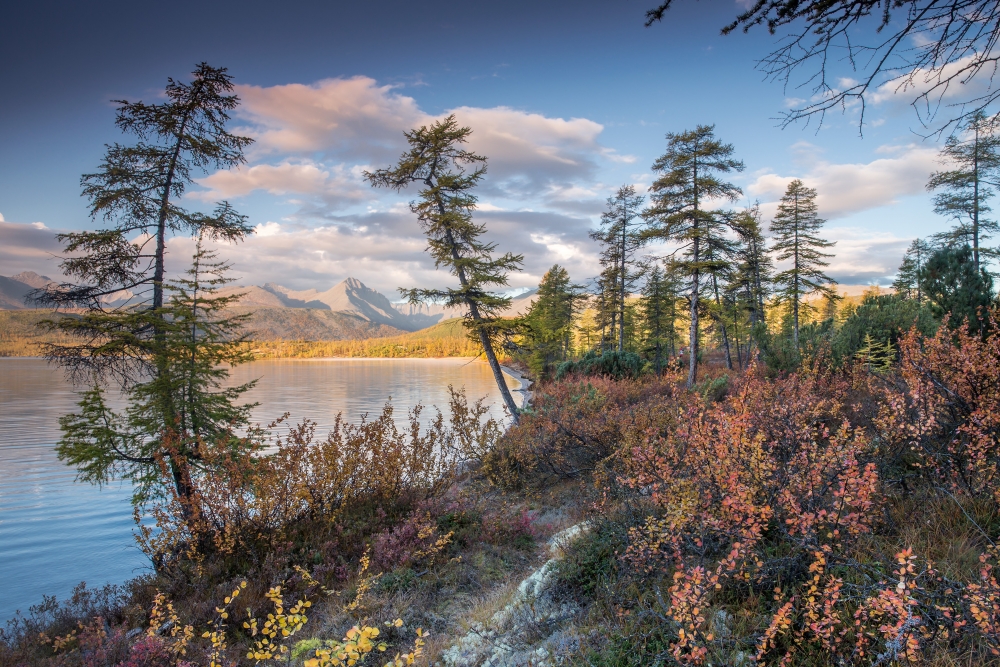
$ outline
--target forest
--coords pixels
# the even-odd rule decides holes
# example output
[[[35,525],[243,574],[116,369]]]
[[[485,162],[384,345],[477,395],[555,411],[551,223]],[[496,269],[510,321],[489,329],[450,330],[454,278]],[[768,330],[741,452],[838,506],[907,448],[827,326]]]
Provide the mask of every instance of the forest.
[[[408,211],[426,238],[428,255],[450,286],[403,287],[405,299],[457,308],[465,317],[423,334],[292,350],[301,357],[319,353],[475,354],[491,367],[507,417],[494,418],[486,402],[452,387],[449,405],[416,407],[403,419],[388,401],[381,413],[354,421],[340,414],[329,434],[288,414],[259,425],[245,396],[254,384],[228,385],[230,368],[282,349],[248,341],[244,314],[231,314],[230,258],[255,228],[226,200],[206,212],[186,209],[183,195],[201,169],[240,167],[253,140],[230,131],[230,116],[240,103],[228,70],[200,63],[187,81],[171,80],[155,103],[117,101],[116,126],[130,139],[108,145],[98,168],[80,179],[95,230],[61,233],[63,282],[35,290],[31,298],[52,313],[40,322],[43,354],[83,387],[76,411],[61,418],[57,454],[87,484],[130,483],[138,543],[153,569],[122,586],[79,587],[68,601],[47,599],[0,630],[0,664],[17,666],[216,667],[235,665],[470,665],[1000,665],[1000,330],[990,203],[1000,187],[1000,137],[995,116],[976,108],[957,119],[926,186],[942,224],[939,233],[911,241],[890,287],[846,298],[826,271],[837,247],[825,238],[817,190],[792,178],[773,214],[766,215],[731,181],[746,168],[735,146],[708,124],[667,132],[647,193],[627,184],[615,189],[591,235],[602,269],[591,281],[552,265],[526,315],[509,318],[510,280],[525,264],[475,216],[490,157],[468,148],[474,130],[449,114],[405,131],[406,148],[395,163],[364,171],[367,185],[412,196]],[[196,239],[188,269],[174,276],[167,267],[168,233]],[[760,2],[734,23],[786,20],[799,5]],[[501,364],[519,369],[534,381],[530,403],[516,405]],[[109,392],[122,392],[125,408],[111,408]],[[670,2],[649,13],[650,23],[662,18]]]

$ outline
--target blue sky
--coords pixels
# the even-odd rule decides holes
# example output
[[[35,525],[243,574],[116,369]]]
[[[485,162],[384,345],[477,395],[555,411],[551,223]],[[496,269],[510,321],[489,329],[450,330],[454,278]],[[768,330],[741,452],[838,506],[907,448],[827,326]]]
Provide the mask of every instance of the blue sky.
[[[775,43],[764,30],[721,37],[718,31],[742,6],[728,0],[683,2],[652,28],[642,26],[648,0],[606,0],[602,2],[182,2],[8,3],[0,11],[4,34],[0,46],[0,216],[0,276],[28,269],[56,275],[54,231],[93,227],[79,192],[79,177],[100,163],[104,143],[119,141],[111,98],[156,100],[169,76],[184,78],[198,60],[229,68],[244,101],[232,125],[257,139],[246,166],[234,173],[204,174],[185,202],[196,209],[225,196],[259,228],[258,236],[226,252],[245,284],[275,282],[295,288],[325,288],[351,275],[389,295],[399,286],[441,284],[449,279],[434,272],[404,197],[372,191],[361,181],[360,170],[389,165],[402,149],[402,130],[452,112],[473,128],[473,147],[491,158],[488,178],[480,192],[481,216],[501,249],[525,253],[525,272],[511,279],[514,287],[533,287],[547,267],[559,261],[580,281],[596,274],[596,249],[586,236],[612,190],[623,183],[650,184],[650,164],[664,150],[664,133],[714,123],[718,137],[733,143],[747,170],[732,179],[768,213],[793,176],[818,189],[828,238],[838,241],[829,273],[846,285],[888,281],[910,240],[948,226],[933,211],[922,185],[936,167],[937,142],[919,138],[920,125],[905,98],[882,91],[869,109],[868,124],[860,137],[856,109],[826,118],[825,126],[779,128],[775,120],[793,98],[810,94],[764,81],[754,65]],[[181,270],[190,242],[176,238],[170,243],[173,266]]]

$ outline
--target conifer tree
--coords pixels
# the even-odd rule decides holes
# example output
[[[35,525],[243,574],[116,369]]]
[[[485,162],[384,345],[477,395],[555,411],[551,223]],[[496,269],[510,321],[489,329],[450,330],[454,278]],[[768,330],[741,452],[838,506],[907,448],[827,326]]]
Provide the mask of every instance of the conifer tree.
[[[573,284],[566,269],[556,264],[545,273],[539,285],[536,299],[523,319],[526,329],[526,337],[529,348],[529,367],[541,377],[545,377],[555,362],[565,360],[571,352],[574,317],[583,298],[582,286]]]
[[[191,232],[198,237],[236,242],[253,231],[244,217],[222,201],[211,214],[187,211],[178,202],[199,171],[230,168],[244,162],[243,150],[253,140],[227,132],[226,123],[239,101],[226,70],[200,63],[188,83],[168,79],[164,102],[151,104],[118,100],[116,126],[138,138],[133,145],[111,144],[97,172],[84,175],[81,181],[92,219],[108,223],[103,229],[58,235],[67,255],[60,265],[64,274],[77,280],[34,292],[34,299],[43,306],[85,308],[81,316],[54,318],[44,324],[78,339],[77,343],[48,345],[46,355],[64,367],[73,379],[93,387],[81,395],[81,412],[62,419],[61,458],[79,469],[81,478],[101,484],[119,475],[137,482],[137,500],[149,494],[161,462],[167,466],[186,511],[191,511],[192,483],[189,463],[200,455],[192,442],[218,434],[212,425],[231,421],[246,412],[231,403],[240,392],[216,391],[220,363],[239,361],[232,341],[214,337],[200,338],[179,353],[182,337],[178,338],[179,302],[175,299],[164,301],[171,289],[166,277],[166,232]],[[112,381],[131,401],[124,416],[111,413],[102,396]]]
[[[480,240],[486,226],[474,222],[472,214],[478,200],[472,191],[485,175],[487,158],[468,151],[463,147],[472,131],[470,127],[461,127],[452,115],[440,121],[404,133],[410,148],[394,167],[365,173],[367,180],[375,187],[386,187],[400,192],[415,182],[423,186],[409,208],[417,217],[428,242],[428,250],[438,268],[444,267],[459,280],[459,288],[437,289],[400,289],[413,304],[440,300],[448,306],[465,310],[465,325],[472,338],[481,344],[505,404],[514,421],[518,420],[518,410],[505,380],[495,352],[495,345],[514,333],[518,325],[514,320],[503,318],[503,312],[509,307],[511,299],[489,290],[508,285],[508,272],[520,270],[524,256],[507,253],[495,258],[496,245]]]
[[[741,300],[748,314],[751,327],[765,322],[764,306],[770,295],[770,288],[773,277],[773,263],[769,255],[762,228],[759,206],[755,204],[734,216],[732,220],[732,227],[740,241],[736,251],[736,273],[733,280],[740,285]]]
[[[75,345],[49,345],[46,355],[68,369],[74,379],[89,381],[95,373],[104,378],[114,378],[124,389],[150,373],[166,372],[154,347],[162,342],[166,260],[166,232],[203,233],[212,240],[240,241],[253,231],[244,218],[222,201],[211,214],[187,211],[178,204],[197,172],[208,168],[227,169],[245,162],[243,151],[253,140],[226,131],[229,113],[240,103],[226,69],[200,63],[188,83],[168,79],[164,102],[151,104],[118,100],[116,124],[123,132],[137,136],[135,145],[112,144],[97,172],[82,176],[83,195],[88,199],[91,218],[111,224],[103,229],[57,235],[67,256],[60,265],[63,273],[79,281],[37,291],[33,296],[41,306],[86,308],[82,318],[59,318],[48,325],[83,341]],[[129,299],[124,306],[111,307],[108,302]]]
[[[644,334],[643,351],[652,356],[655,371],[659,376],[665,364],[664,357],[668,355],[673,356],[676,352],[676,345],[678,338],[676,324],[679,314],[679,305],[682,282],[673,264],[665,272],[658,261],[654,261],[648,272],[639,302],[639,307]]]
[[[919,304],[923,302],[923,294],[920,283],[920,275],[932,251],[930,244],[919,238],[913,241],[905,253],[892,286],[898,295],[904,298],[915,299]]]
[[[690,280],[689,298],[690,318],[688,387],[696,381],[699,338],[700,291],[704,288],[701,282],[702,273],[718,269],[720,259],[705,259],[705,244],[713,226],[720,223],[720,211],[706,209],[706,201],[733,201],[742,193],[738,187],[720,179],[718,175],[743,170],[743,163],[732,158],[734,150],[731,144],[724,144],[714,136],[714,126],[698,126],[694,131],[667,134],[667,151],[651,166],[659,175],[651,187],[651,207],[643,214],[649,225],[643,237],[676,243],[681,246],[682,257],[678,265]]]
[[[984,269],[976,270],[973,260],[971,246],[943,247],[929,256],[920,276],[921,290],[930,303],[932,313],[937,319],[950,314],[949,325],[954,329],[967,320],[971,331],[985,331],[987,312],[994,300],[992,276]]]
[[[720,338],[728,369],[733,368],[726,314],[726,307],[722,300],[724,285],[731,281],[735,270],[734,257],[739,244],[725,235],[731,226],[732,216],[721,213],[706,221],[702,241],[707,284],[713,301],[706,310],[716,327]]]
[[[777,261],[791,260],[791,267],[777,274],[774,279],[778,301],[790,307],[794,348],[798,348],[800,324],[800,317],[813,309],[804,298],[816,293],[829,295],[834,293],[830,285],[836,283],[821,270],[829,264],[823,259],[832,255],[820,251],[835,244],[816,236],[825,221],[819,218],[815,200],[817,195],[816,190],[806,187],[801,180],[795,179],[788,186],[770,226],[775,241],[772,250],[776,255]]]
[[[205,249],[199,236],[192,265],[183,278],[164,284],[169,301],[157,311],[162,323],[161,342],[156,348],[158,373],[126,388],[127,409],[118,414],[107,405],[105,391],[99,382],[80,396],[79,411],[59,419],[63,434],[56,450],[60,459],[78,468],[80,480],[103,484],[115,479],[127,479],[134,483],[137,504],[159,493],[160,463],[166,463],[176,493],[188,518],[195,510],[193,497],[197,486],[191,469],[203,456],[205,443],[224,444],[237,448],[248,446],[247,440],[234,436],[234,431],[247,426],[253,404],[236,403],[256,382],[226,387],[230,367],[252,360],[243,343],[247,338],[243,328],[249,314],[230,316],[224,314],[243,294],[217,295],[220,287],[232,281],[226,275],[230,265],[216,260],[214,253]]]
[[[591,238],[600,242],[603,247],[600,258],[603,267],[602,276],[608,284],[608,296],[611,300],[614,313],[613,318],[617,323],[617,350],[623,352],[625,337],[625,314],[627,298],[640,273],[636,254],[641,244],[640,228],[641,224],[640,214],[645,197],[636,194],[634,185],[622,185],[614,196],[607,198],[607,210],[601,215],[601,228],[590,233]]]
[[[945,244],[968,244],[971,248],[975,271],[979,271],[987,258],[995,256],[997,251],[982,246],[985,240],[1000,231],[1000,224],[986,217],[991,210],[987,202],[993,197],[1000,178],[1000,137],[995,132],[995,120],[987,118],[981,111],[972,116],[960,129],[965,134],[964,139],[954,135],[949,137],[940,155],[947,164],[953,164],[958,168],[933,173],[927,185],[927,190],[938,191],[934,198],[935,212],[952,218],[957,225],[951,230],[936,237]]]

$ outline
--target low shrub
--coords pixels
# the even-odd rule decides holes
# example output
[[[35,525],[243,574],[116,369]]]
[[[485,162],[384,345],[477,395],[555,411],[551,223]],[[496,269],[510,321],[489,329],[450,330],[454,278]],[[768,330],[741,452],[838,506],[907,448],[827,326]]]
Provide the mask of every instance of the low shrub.
[[[577,375],[585,377],[605,377],[618,380],[638,378],[642,374],[644,363],[639,355],[631,352],[606,351],[598,355],[592,351],[579,360],[564,362],[557,367],[555,380],[563,379],[569,375]]]

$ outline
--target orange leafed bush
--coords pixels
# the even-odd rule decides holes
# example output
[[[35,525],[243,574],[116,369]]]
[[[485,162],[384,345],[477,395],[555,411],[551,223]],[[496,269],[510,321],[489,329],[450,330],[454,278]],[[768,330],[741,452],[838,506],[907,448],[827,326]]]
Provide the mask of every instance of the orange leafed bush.
[[[197,559],[195,552],[209,546],[224,553],[261,548],[268,550],[280,541],[289,527],[312,521],[332,522],[347,508],[366,504],[379,508],[420,501],[441,491],[449,483],[455,466],[490,449],[501,430],[481,401],[470,405],[462,392],[453,390],[451,417],[447,422],[439,411],[428,423],[421,425],[422,408],[418,406],[409,413],[409,428],[401,430],[394,421],[392,404],[387,404],[379,416],[353,425],[338,415],[333,428],[325,439],[316,438],[315,424],[307,421],[291,428],[285,436],[272,439],[261,429],[246,436],[255,440],[254,456],[234,456],[228,442],[204,443],[192,507],[185,507],[175,495],[150,508],[158,530],[140,524],[140,541],[145,550],[161,563],[168,555]]]
[[[953,332],[943,325],[933,337],[923,338],[914,329],[900,341],[899,379],[884,391],[878,419],[879,434],[887,454],[914,468],[934,482],[974,496],[989,495],[1000,502],[1000,338],[997,334],[985,339],[969,332],[966,323]]]

